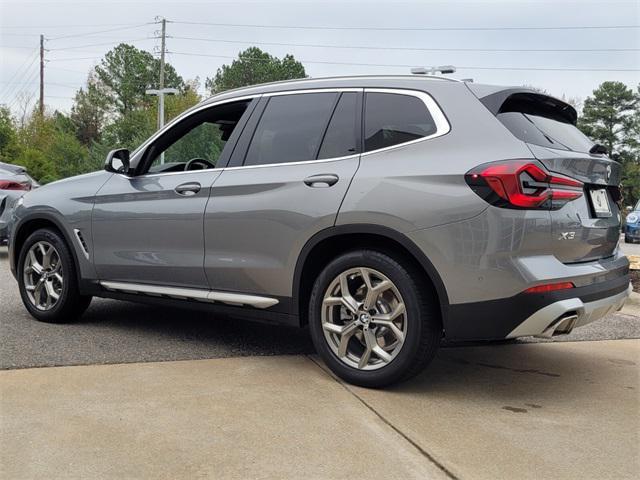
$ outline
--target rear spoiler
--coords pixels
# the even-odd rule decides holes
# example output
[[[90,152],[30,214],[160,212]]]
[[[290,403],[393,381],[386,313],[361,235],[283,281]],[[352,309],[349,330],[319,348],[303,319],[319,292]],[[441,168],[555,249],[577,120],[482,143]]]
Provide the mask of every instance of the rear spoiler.
[[[537,92],[533,90],[524,88],[509,88],[496,90],[487,88],[487,86],[480,85],[476,86],[472,84],[467,84],[467,86],[491,112],[495,115],[506,112],[518,112],[538,115],[576,125],[578,116],[576,110],[569,104],[551,96]]]
[[[27,171],[28,170],[24,167],[20,165],[8,164],[9,163],[0,162],[0,169],[11,172],[11,173],[15,174],[19,174],[26,173]]]

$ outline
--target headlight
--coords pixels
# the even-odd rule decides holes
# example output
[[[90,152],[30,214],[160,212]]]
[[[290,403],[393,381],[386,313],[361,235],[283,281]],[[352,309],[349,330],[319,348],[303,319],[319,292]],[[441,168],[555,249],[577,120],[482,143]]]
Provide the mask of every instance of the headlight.
[[[636,223],[640,220],[640,216],[639,215],[635,213],[632,213],[628,215],[626,219],[627,224],[632,224]]]

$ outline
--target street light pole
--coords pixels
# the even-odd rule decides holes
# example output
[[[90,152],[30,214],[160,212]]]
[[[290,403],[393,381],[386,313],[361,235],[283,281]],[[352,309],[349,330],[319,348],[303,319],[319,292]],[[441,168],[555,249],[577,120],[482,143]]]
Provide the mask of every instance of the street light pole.
[[[161,89],[149,89],[144,92],[148,95],[158,95],[158,131],[164,126],[164,96],[168,94],[177,94],[179,89],[173,88],[163,88]],[[161,164],[164,164],[164,152],[161,155]]]

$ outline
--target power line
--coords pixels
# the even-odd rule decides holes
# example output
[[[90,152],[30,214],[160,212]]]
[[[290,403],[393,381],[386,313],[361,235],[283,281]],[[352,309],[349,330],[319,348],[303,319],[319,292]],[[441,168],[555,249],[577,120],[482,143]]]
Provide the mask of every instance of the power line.
[[[544,67],[491,67],[469,66],[455,66],[459,69],[478,70],[510,70],[517,71],[521,70],[526,71],[556,71],[605,72],[638,72],[640,69],[593,68],[566,68]],[[415,66],[415,64],[389,64],[367,63],[339,62],[308,60],[298,59],[298,61],[303,63],[354,66],[392,67],[409,68]],[[169,53],[176,55],[180,55],[204,57],[237,59],[237,57],[224,55],[199,54],[195,53],[180,52],[173,51]],[[245,58],[247,60],[268,61],[268,59],[258,58]]]
[[[13,83],[14,80],[23,80],[29,73],[36,60],[38,59],[38,49],[33,49],[33,51],[18,68],[14,74],[9,80],[8,82]],[[3,92],[2,97],[7,101],[15,92],[16,88],[10,87],[7,91]],[[30,58],[32,60],[29,62]]]
[[[8,26],[2,25],[2,29],[14,29],[35,28],[40,29],[45,28],[49,29],[68,28],[84,28],[107,27],[129,27],[138,25],[140,24],[132,24],[112,23],[110,24],[72,24],[50,25],[52,24],[44,25],[28,25],[14,26],[16,25]],[[156,22],[146,22],[149,24],[158,23]]]
[[[381,50],[393,50],[404,51],[408,50],[421,51],[452,51],[485,52],[590,52],[635,52],[640,51],[638,48],[609,48],[587,49],[493,49],[471,48],[434,48],[412,47],[376,46],[354,46],[338,45],[316,44],[305,44],[281,42],[264,42],[218,39],[212,39],[196,37],[168,36],[168,38],[181,40],[200,41],[218,43],[283,46],[323,48],[350,49]]]
[[[219,23],[184,21],[175,21],[167,20],[167,22],[178,24],[211,26],[222,27],[236,27],[259,28],[284,29],[327,30],[382,31],[510,31],[531,30],[535,31],[540,30],[589,30],[612,29],[633,29],[640,28],[640,25],[593,25],[571,26],[534,26],[510,27],[506,26],[494,27],[367,27],[345,26],[283,25],[247,24]]]
[[[127,39],[119,40],[117,41],[107,42],[88,44],[80,45],[76,45],[68,47],[64,47],[54,48],[48,49],[48,51],[60,51],[76,49],[80,49],[88,47],[101,46],[118,44],[130,42],[134,42],[148,40],[152,40],[156,37],[141,37],[143,38]]]
[[[91,32],[85,32],[73,34],[54,37],[47,38],[47,40],[52,41],[69,38],[72,38],[86,36],[90,36],[98,34],[118,31],[127,30],[134,28],[138,28],[149,25],[155,24],[155,22],[145,22],[147,23],[138,24],[123,26],[116,28],[104,30],[100,30]]]

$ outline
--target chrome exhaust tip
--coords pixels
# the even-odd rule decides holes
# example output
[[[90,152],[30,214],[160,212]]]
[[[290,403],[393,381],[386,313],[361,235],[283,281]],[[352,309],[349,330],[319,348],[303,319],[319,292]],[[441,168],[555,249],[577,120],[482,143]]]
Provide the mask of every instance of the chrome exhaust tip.
[[[561,316],[550,324],[541,334],[537,335],[537,337],[548,338],[558,335],[563,335],[571,333],[577,321],[578,317],[577,313],[569,313]]]

